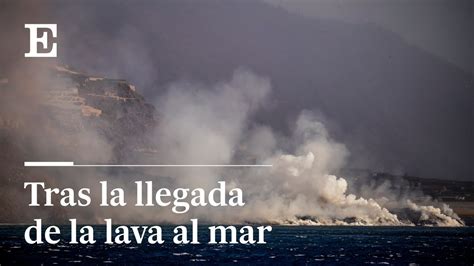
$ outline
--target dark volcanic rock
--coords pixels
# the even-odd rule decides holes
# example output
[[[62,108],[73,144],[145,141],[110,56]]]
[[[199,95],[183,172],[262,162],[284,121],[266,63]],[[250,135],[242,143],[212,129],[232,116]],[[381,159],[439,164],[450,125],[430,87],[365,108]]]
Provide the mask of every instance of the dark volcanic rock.
[[[58,203],[53,207],[43,207],[29,208],[30,195],[28,189],[24,189],[24,181],[38,181],[45,182],[45,186],[72,187],[95,186],[99,177],[108,176],[110,169],[84,169],[80,171],[57,168],[28,168],[23,166],[24,161],[72,161],[77,164],[113,164],[130,163],[152,157],[155,152],[151,139],[153,130],[155,126],[154,107],[150,104],[126,81],[88,76],[62,66],[38,66],[31,72],[22,71],[13,76],[0,75],[0,91],[2,95],[0,109],[0,203],[0,223],[32,222],[33,217],[42,218],[46,222],[66,222],[67,213],[72,209],[61,207]]]
[[[44,105],[57,116],[58,125],[78,130],[91,130],[105,139],[113,150],[111,160],[121,162],[128,159],[133,159],[130,152],[154,151],[150,139],[150,134],[156,123],[154,116],[155,107],[145,101],[144,97],[137,93],[134,86],[122,80],[93,77],[62,67],[56,66],[54,71],[58,79],[62,79],[71,87],[58,87],[49,91],[50,96]]]

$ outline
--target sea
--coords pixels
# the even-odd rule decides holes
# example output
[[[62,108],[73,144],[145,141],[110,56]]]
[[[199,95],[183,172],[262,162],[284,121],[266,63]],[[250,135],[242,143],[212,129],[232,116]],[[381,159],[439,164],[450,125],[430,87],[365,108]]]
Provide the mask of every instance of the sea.
[[[204,243],[179,245],[172,242],[174,226],[162,226],[165,243],[156,245],[144,244],[112,245],[105,244],[105,226],[94,226],[97,243],[88,245],[69,244],[65,240],[53,245],[46,244],[30,245],[24,241],[24,232],[27,226],[11,225],[1,225],[0,230],[0,265],[50,265],[75,264],[92,265],[107,264],[130,265],[152,265],[215,264],[224,265],[249,264],[268,265],[372,265],[474,265],[474,227],[450,228],[428,227],[374,227],[322,226],[273,226],[273,231],[266,235],[267,244],[210,244]],[[199,226],[199,239],[209,239],[209,231],[207,226]],[[63,238],[68,239],[68,227],[60,227]]]

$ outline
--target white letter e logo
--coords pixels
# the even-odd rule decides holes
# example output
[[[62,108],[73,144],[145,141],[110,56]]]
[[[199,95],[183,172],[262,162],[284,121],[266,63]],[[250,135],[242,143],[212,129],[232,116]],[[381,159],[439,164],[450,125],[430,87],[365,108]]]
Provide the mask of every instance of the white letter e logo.
[[[57,24],[25,24],[25,28],[29,29],[30,35],[30,51],[24,54],[25,57],[57,57],[57,43],[53,42],[51,47],[48,52],[38,53],[37,48],[37,44],[42,44],[43,49],[48,49],[48,37],[46,32],[43,32],[42,36],[38,38],[38,29],[48,29],[51,31],[53,39],[57,37]]]

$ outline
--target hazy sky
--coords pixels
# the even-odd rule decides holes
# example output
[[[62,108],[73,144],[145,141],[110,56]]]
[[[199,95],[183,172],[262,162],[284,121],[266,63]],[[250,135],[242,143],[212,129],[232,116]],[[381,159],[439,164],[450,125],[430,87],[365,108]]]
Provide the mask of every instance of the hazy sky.
[[[372,23],[398,34],[408,42],[424,49],[465,70],[474,72],[474,44],[473,40],[474,30],[474,0],[395,0],[388,1],[376,0],[297,0],[293,1],[285,0],[267,0],[265,1],[283,7],[288,10],[311,17],[334,19],[352,23]]]
[[[137,90],[152,102],[159,98],[170,83],[185,79],[205,83],[227,80],[237,68],[244,67],[271,80],[273,90],[269,106],[255,122],[268,124],[281,131],[292,127],[299,112],[304,109],[313,110],[328,120],[328,128],[333,136],[348,146],[355,166],[367,169],[440,178],[472,179],[474,171],[472,163],[474,113],[473,108],[472,46],[472,0],[362,1],[343,0],[290,1],[268,0],[274,4],[267,4],[257,0],[227,1],[208,0],[198,1],[97,1],[83,0],[70,4],[63,1],[53,1],[48,9],[16,7],[18,14],[0,6],[0,19],[9,23],[0,23],[4,30],[12,36],[16,32],[26,40],[24,24],[34,21],[32,12],[42,13],[41,23],[58,23],[59,45],[59,61],[92,75],[126,79],[137,86]],[[1,43],[10,49],[2,54],[1,62],[13,55],[23,56],[27,41],[11,42]]]
[[[205,82],[225,81],[238,67],[245,67],[271,80],[274,89],[270,106],[258,120],[283,130],[291,126],[300,110],[307,109],[318,112],[328,120],[330,130],[337,139],[346,144],[351,152],[354,167],[427,177],[472,179],[472,119],[472,76],[468,70],[471,56],[469,31],[472,27],[469,14],[470,2],[457,1],[453,4],[435,1],[355,2],[288,1],[283,3],[286,9],[255,0],[239,1],[208,1],[144,1],[131,3],[124,1],[103,1],[92,6],[90,1],[76,1],[74,5],[53,6],[59,18],[50,17],[60,24],[60,60],[90,73],[126,79],[137,85],[138,90],[150,99],[159,98],[167,84],[183,79]]]

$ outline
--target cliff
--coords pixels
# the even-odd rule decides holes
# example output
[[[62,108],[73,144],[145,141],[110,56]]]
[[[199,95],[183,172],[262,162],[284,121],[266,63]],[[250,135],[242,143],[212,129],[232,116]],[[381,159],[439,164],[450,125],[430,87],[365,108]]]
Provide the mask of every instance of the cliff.
[[[110,175],[109,169],[85,169],[81,171],[69,171],[65,169],[27,168],[22,165],[26,161],[71,161],[81,164],[117,164],[132,163],[153,157],[157,152],[151,140],[156,123],[154,107],[137,92],[134,86],[123,80],[94,77],[73,70],[64,66],[42,66],[31,71],[19,72],[11,76],[0,75],[0,91],[2,95],[0,110],[0,194],[0,223],[30,222],[32,217],[40,217],[49,222],[65,221],[67,209],[55,207],[42,207],[25,209],[28,205],[29,196],[23,188],[24,181],[44,181],[46,186],[53,185],[72,187],[85,185],[91,179]]]
[[[70,86],[50,89],[45,107],[51,109],[60,126],[73,131],[90,130],[95,132],[112,146],[113,152],[113,161],[120,161],[127,160],[130,152],[155,152],[148,139],[156,123],[154,114],[155,110],[153,105],[145,101],[144,97],[137,92],[135,87],[124,80],[111,79],[89,76],[57,65],[54,69],[56,78],[68,81]]]

